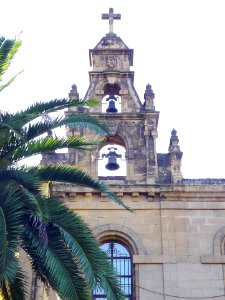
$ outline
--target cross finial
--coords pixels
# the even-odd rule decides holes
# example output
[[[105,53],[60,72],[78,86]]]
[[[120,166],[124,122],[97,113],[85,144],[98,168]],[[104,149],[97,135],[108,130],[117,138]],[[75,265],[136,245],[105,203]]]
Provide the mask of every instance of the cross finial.
[[[113,20],[120,20],[121,18],[121,14],[114,14],[113,9],[114,8],[109,8],[109,12],[108,14],[104,13],[106,14],[102,14],[102,19],[105,20],[103,19],[108,19],[109,21],[109,33],[113,33]]]

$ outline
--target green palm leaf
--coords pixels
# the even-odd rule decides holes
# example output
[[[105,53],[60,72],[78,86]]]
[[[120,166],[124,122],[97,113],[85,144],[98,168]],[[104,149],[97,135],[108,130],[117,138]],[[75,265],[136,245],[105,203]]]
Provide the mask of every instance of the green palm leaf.
[[[44,248],[38,237],[36,232],[30,228],[27,229],[24,240],[25,244],[24,246],[26,250],[29,254],[32,260],[33,267],[38,273],[41,278],[47,278],[52,288],[57,291],[57,292],[62,299],[69,300],[67,299],[76,300],[89,300],[91,299],[89,291],[84,279],[79,269],[77,268],[76,261],[73,260],[69,252],[65,246],[60,236],[58,228],[54,225],[49,224],[48,231],[49,240],[48,244],[46,248]]]
[[[124,207],[128,208],[116,195],[112,193],[104,183],[93,179],[77,168],[66,166],[45,166],[28,168],[19,166],[18,162],[23,159],[41,153],[46,153],[62,148],[86,149],[99,143],[99,136],[105,136],[108,132],[106,125],[100,120],[84,114],[84,106],[90,107],[99,104],[99,101],[94,99],[86,101],[78,99],[57,99],[47,102],[37,102],[26,109],[14,114],[0,111],[0,253],[0,293],[4,300],[26,300],[25,279],[19,265],[19,261],[15,254],[21,246],[27,251],[33,268],[40,279],[52,286],[63,300],[91,300],[91,289],[98,287],[105,290],[108,300],[123,300],[122,296],[112,269],[109,265],[103,252],[99,249],[98,245],[89,229],[79,217],[55,199],[49,199],[41,194],[41,185],[42,181],[60,181],[88,187],[105,194],[114,201]],[[6,40],[0,37],[0,83],[4,74],[21,44],[19,40]],[[78,130],[83,128],[89,132],[95,131],[98,137],[97,141],[88,141],[81,137],[59,138],[50,136],[48,132],[65,125]],[[64,116],[55,117],[55,111],[69,109]],[[0,91],[10,84],[18,74],[0,86]],[[72,107],[77,107],[76,114],[71,114]],[[42,136],[47,133],[47,137]]]
[[[27,128],[24,129],[24,138],[28,141],[32,139],[36,138],[43,134],[48,132],[49,131],[66,125],[66,126],[70,125],[70,127],[78,129],[79,128],[86,128],[96,132],[98,134],[102,136],[104,136],[108,133],[108,129],[105,123],[95,118],[83,114],[81,115],[77,115],[69,116],[69,114],[66,118],[62,117],[58,117],[54,118],[54,117],[47,121],[41,121],[37,123],[33,124],[29,124]]]
[[[77,262],[80,268],[84,273],[87,281],[92,290],[103,287],[107,295],[107,299],[117,299],[119,300],[124,299],[121,292],[118,288],[118,284],[112,269],[106,259],[105,253],[103,253],[93,235],[87,225],[82,221],[80,217],[70,210],[63,204],[54,199],[49,198],[47,202],[50,217],[53,223],[59,227],[60,233],[64,240],[67,246]]]
[[[0,255],[0,274],[4,274],[3,273],[5,269],[6,258],[7,248],[7,227],[6,222],[5,215],[1,207],[0,208],[0,237],[1,235],[0,244],[0,250],[1,248]]]
[[[9,80],[5,83],[1,85],[0,86],[0,92],[11,84],[17,77],[19,75],[23,72],[23,70],[19,72],[15,75]]]
[[[2,134],[4,133],[7,138],[9,139],[12,135],[13,133],[17,135],[18,137],[22,138],[23,136],[23,130],[21,122],[14,117],[14,115],[12,115],[6,112],[1,112],[0,115],[0,129]],[[27,115],[26,118],[26,123],[27,121],[29,122]],[[8,134],[9,136],[6,135]]]
[[[7,184],[0,183],[0,205],[1,209],[0,220],[1,224],[0,225],[2,234],[1,238],[0,277],[0,286],[3,281],[8,281],[12,283],[16,277],[18,269],[18,260],[15,255],[18,250],[20,243],[20,237],[23,229],[22,220],[22,213],[23,215],[22,207],[22,203],[20,200],[19,186],[13,183]]]
[[[26,278],[24,275],[23,271],[19,269],[16,275],[16,277],[12,283],[6,283],[9,296],[9,300],[26,300],[27,298],[26,282]]]
[[[0,295],[1,299],[6,300],[10,300],[10,293],[9,293],[10,291],[8,289],[8,284],[6,282],[2,282],[0,291]]]
[[[8,128],[14,130],[16,133],[19,129],[21,130],[23,126],[39,117],[44,117],[49,113],[65,109],[70,107],[83,105],[90,106],[95,106],[99,101],[94,99],[85,101],[73,99],[57,99],[46,102],[38,102],[31,106],[27,109],[21,111],[14,114],[11,114],[7,112],[0,112],[0,128]],[[72,117],[72,119],[68,118],[70,120],[70,123],[77,122],[83,123],[89,121],[93,123],[93,125],[97,125],[98,127],[102,127],[103,131],[107,127],[99,121],[93,118],[86,116],[82,121],[82,117]],[[56,117],[50,123],[49,121],[41,122],[53,126],[55,121],[55,128],[61,126],[66,125],[64,117]]]
[[[10,167],[12,168],[2,169],[0,167],[0,182],[6,181],[4,182],[7,183],[14,181],[19,185],[33,193],[38,193],[40,190],[40,179],[38,175],[30,170],[30,168],[24,167]]]
[[[65,182],[79,185],[88,187],[98,191],[99,192],[103,193],[112,200],[118,204],[129,210],[131,209],[123,203],[114,193],[110,192],[108,187],[102,182],[94,179],[79,169],[78,168],[66,165],[49,165],[47,166],[40,166],[39,168],[35,167],[34,167],[30,169],[37,173],[43,181],[54,181]]]
[[[49,113],[65,109],[66,108],[77,106],[86,106],[90,107],[95,106],[100,103],[99,102],[99,101],[95,99],[92,99],[84,101],[79,99],[69,99],[65,98],[63,99],[59,99],[51,100],[47,102],[37,102],[29,107],[25,110],[24,110],[19,113],[26,114],[32,114],[39,115],[45,113]]]
[[[22,190],[21,201],[23,201],[25,207],[28,211],[33,213],[37,218],[44,221],[46,219],[48,219],[47,214],[43,208],[43,207],[45,208],[42,203],[44,201],[40,201],[40,198],[42,198],[38,195],[36,195],[28,190],[22,187],[21,188]]]
[[[98,142],[89,142],[84,138],[83,137],[79,138],[74,137],[70,137],[66,139],[64,138],[60,138],[46,137],[35,141],[31,141],[18,147],[11,153],[8,154],[9,157],[12,157],[14,163],[22,159],[30,157],[34,155],[51,152],[59,149],[68,148],[74,148],[78,149],[91,150],[90,146],[96,145],[100,143]]]
[[[8,68],[11,62],[18,50],[21,45],[22,42],[19,40],[11,40],[1,37],[0,50],[0,82],[2,79],[2,77]]]

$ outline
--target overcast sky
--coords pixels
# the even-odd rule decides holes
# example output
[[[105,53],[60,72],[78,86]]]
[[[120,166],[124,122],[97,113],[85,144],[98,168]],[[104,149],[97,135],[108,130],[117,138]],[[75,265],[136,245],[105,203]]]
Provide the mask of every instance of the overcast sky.
[[[101,13],[108,13],[109,7],[113,7],[115,13],[121,13],[122,17],[120,21],[114,21],[114,32],[121,37],[127,46],[134,49],[134,55],[135,87],[142,101],[147,82],[151,84],[155,94],[155,108],[160,111],[159,128],[159,136],[157,142],[157,152],[166,153],[168,149],[171,130],[175,127],[179,137],[181,149],[184,153],[182,170],[185,178],[220,178],[225,176],[224,108],[225,96],[225,44],[224,40],[225,22],[225,0],[141,0],[137,1],[127,0],[41,0],[37,1],[27,0],[8,0],[1,2],[0,34],[8,38],[18,36],[22,30],[21,37],[23,44],[5,79],[23,69],[24,71],[11,86],[4,90],[0,95],[0,109],[14,111],[40,100],[45,101],[57,98],[67,97],[72,84],[76,83],[81,98],[83,98],[89,85],[89,49],[94,48],[99,41],[108,31],[108,21],[101,19]]]

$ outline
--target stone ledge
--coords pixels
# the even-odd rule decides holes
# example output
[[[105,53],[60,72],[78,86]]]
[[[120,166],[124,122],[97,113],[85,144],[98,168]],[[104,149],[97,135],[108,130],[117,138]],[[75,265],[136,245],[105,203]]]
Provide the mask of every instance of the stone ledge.
[[[176,257],[174,256],[170,256],[162,255],[158,256],[150,255],[134,255],[133,258],[133,263],[136,264],[159,264],[170,263],[175,264],[176,262]]]
[[[136,264],[177,264],[175,263],[183,262],[190,263],[190,260],[188,256],[179,256],[159,255],[160,256],[154,255],[133,255],[133,263]],[[200,257],[198,256],[194,258],[197,258],[191,262],[193,263],[212,264],[225,264],[225,255],[216,256],[210,255],[205,255]],[[183,259],[186,258],[186,260]]]
[[[117,193],[122,191],[124,195],[132,195],[132,193],[138,193],[147,197],[151,197],[160,196],[161,200],[166,200],[175,201],[179,200],[181,201],[185,201],[198,198],[198,201],[215,201],[215,199],[220,199],[221,202],[223,202],[225,198],[225,185],[214,185],[192,186],[166,185],[153,185],[139,184],[133,181],[125,180],[120,180],[118,181],[114,180],[114,182],[108,182],[109,185],[112,191]],[[52,182],[52,192],[71,192],[80,193],[91,192],[95,194],[100,194],[96,191],[93,191],[92,189],[85,187],[57,182]]]
[[[225,255],[221,255],[215,256],[209,255],[209,256],[207,255],[203,255],[205,256],[201,256],[201,262],[204,264],[224,264],[225,262]]]
[[[196,199],[196,203],[195,201],[184,201],[186,200],[168,201],[168,200],[161,202],[161,209],[179,209],[194,210],[198,209],[203,210],[224,210],[225,208],[225,204],[224,199],[222,203],[222,201],[211,201],[213,202],[205,201],[197,201],[200,199]]]

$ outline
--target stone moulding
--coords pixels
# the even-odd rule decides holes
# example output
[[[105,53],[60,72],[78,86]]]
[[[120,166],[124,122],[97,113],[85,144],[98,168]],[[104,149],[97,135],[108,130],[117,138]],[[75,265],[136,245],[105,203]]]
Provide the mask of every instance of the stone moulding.
[[[128,246],[134,255],[144,255],[147,253],[145,247],[141,238],[140,237],[135,231],[128,227],[123,225],[117,224],[106,224],[98,226],[97,226],[92,229],[92,231],[94,235],[100,242],[111,238],[115,238],[122,241],[126,244],[128,244]]]
[[[225,264],[225,260],[224,249],[225,230],[225,226],[224,225],[216,234],[213,243],[213,249],[214,255],[207,255],[201,256],[201,260],[203,264]]]

